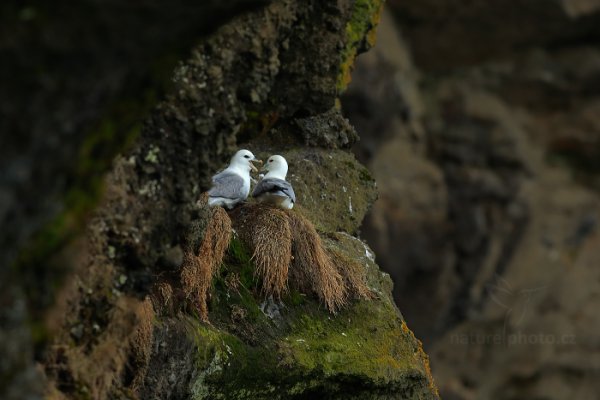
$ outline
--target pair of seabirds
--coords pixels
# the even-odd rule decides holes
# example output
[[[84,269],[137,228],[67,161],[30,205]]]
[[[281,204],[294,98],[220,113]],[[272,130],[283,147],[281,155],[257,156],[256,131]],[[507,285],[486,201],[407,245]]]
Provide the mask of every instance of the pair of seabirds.
[[[263,163],[247,150],[239,150],[232,158],[228,167],[212,177],[213,186],[208,192],[208,206],[221,206],[231,210],[237,204],[246,200],[249,194],[251,180],[250,171],[258,171],[253,162]],[[285,180],[288,169],[288,165],[284,157],[277,155],[271,155],[261,170],[266,173],[254,188],[252,195],[257,201],[273,205],[283,209],[289,209],[293,208],[296,198],[291,184]]]

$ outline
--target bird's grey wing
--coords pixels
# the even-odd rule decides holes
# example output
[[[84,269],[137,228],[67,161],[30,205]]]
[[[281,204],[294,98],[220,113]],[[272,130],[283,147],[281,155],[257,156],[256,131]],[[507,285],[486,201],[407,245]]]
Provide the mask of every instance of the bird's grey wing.
[[[289,184],[289,187],[290,197],[293,203],[297,202],[296,201],[296,198],[295,193],[291,184]]]
[[[272,178],[267,178],[261,180],[256,186],[252,194],[253,197],[257,197],[263,194],[268,193],[276,195],[285,196],[289,197],[295,204],[296,197],[294,191],[290,183],[284,180]]]
[[[232,199],[243,197],[243,189],[244,183],[243,178],[236,174],[231,173],[221,172],[213,177],[213,187],[208,192],[209,195],[213,197],[220,197]]]

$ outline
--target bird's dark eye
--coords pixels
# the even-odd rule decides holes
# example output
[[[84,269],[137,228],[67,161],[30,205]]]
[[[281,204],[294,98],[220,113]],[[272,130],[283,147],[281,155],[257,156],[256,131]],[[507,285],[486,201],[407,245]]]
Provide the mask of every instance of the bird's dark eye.
[[[273,160],[269,160],[269,163],[273,162]]]
[[[251,157],[248,155],[246,155],[243,157],[248,159]]]

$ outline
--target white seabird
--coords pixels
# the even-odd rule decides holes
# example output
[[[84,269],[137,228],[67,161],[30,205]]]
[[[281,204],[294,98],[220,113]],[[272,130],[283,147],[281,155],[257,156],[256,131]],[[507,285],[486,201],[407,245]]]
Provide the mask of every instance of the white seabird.
[[[285,180],[288,169],[288,165],[284,157],[277,155],[273,155],[268,160],[262,169],[268,173],[259,182],[254,189],[252,195],[258,201],[272,204],[284,209],[292,209],[296,200],[294,191],[291,184]]]
[[[237,152],[231,159],[229,166],[221,172],[213,176],[212,180],[213,184],[212,188],[208,192],[209,197],[208,202],[208,206],[222,206],[230,209],[247,198],[250,190],[250,171],[257,171],[256,167],[251,162],[261,162],[250,151],[242,149]]]

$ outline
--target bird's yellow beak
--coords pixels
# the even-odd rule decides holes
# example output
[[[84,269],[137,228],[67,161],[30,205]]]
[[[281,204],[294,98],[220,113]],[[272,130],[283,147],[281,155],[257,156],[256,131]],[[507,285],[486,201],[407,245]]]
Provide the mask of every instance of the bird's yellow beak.
[[[253,164],[253,163],[257,163],[261,165],[263,164],[262,160],[257,159],[253,159],[250,164],[251,170],[255,172],[258,172],[258,170]]]

